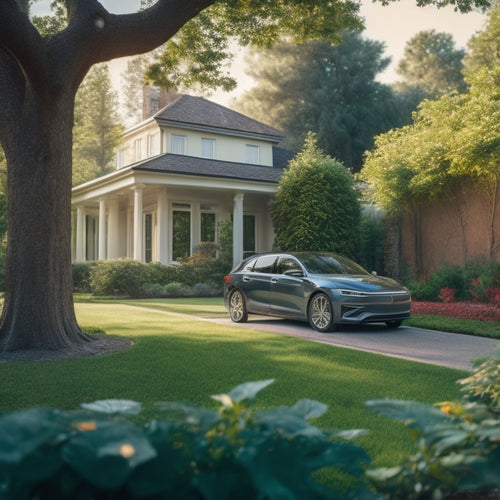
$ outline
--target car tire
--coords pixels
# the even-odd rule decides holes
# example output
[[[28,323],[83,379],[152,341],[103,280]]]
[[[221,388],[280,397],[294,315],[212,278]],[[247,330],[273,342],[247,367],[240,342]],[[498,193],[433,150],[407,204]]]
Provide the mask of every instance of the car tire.
[[[308,318],[310,326],[315,330],[322,332],[330,332],[336,330],[336,325],[334,321],[334,316],[332,304],[327,295],[323,293],[318,293],[310,300],[308,307]]]
[[[386,325],[387,327],[392,329],[397,328],[400,326],[401,326],[402,322],[401,320],[389,320],[391,321],[386,321]]]
[[[234,289],[229,296],[229,313],[230,317],[233,322],[242,323],[246,322],[248,318],[248,314],[247,310],[244,296],[242,292],[238,289]]]

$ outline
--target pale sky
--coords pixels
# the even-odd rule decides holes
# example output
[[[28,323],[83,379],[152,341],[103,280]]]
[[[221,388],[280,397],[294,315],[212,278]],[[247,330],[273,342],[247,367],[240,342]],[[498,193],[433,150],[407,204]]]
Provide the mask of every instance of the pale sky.
[[[370,39],[384,42],[386,46],[385,55],[392,58],[391,66],[379,77],[382,82],[389,83],[397,79],[395,68],[402,57],[406,43],[419,31],[434,29],[438,32],[444,32],[452,35],[457,48],[466,48],[468,40],[477,32],[485,28],[486,15],[475,13],[462,14],[454,12],[452,6],[440,9],[434,6],[416,7],[416,0],[401,0],[384,7],[378,2],[374,3],[370,0],[361,0],[360,14],[364,18],[366,28],[362,35]],[[233,70],[239,84],[237,90],[231,94],[219,93],[209,98],[222,104],[229,104],[234,96],[251,87],[252,83],[244,74],[242,56],[236,58]],[[102,5],[113,13],[124,13],[137,11],[141,0],[101,0]],[[125,68],[126,64],[124,60],[115,60],[110,66],[113,76],[113,83],[117,88],[120,84],[120,74]],[[50,4],[52,0],[38,0],[32,8],[33,14],[42,15],[50,13]]]

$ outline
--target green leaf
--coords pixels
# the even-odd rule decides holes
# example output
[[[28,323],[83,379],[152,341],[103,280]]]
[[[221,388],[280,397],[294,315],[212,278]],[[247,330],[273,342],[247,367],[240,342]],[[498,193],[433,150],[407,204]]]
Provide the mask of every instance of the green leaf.
[[[44,408],[33,408],[10,413],[0,417],[0,471],[11,471],[12,477],[16,477],[25,482],[36,482],[49,477],[59,468],[61,461],[59,454],[59,446],[68,436],[70,428],[59,410]]]
[[[246,399],[255,399],[256,395],[263,389],[275,381],[272,379],[263,381],[249,382],[241,384],[232,389],[228,394],[231,399],[236,402],[240,402]],[[219,395],[215,397],[222,396]]]
[[[111,414],[122,415],[136,415],[140,413],[142,409],[142,404],[131,400],[115,399],[108,399],[106,400],[101,400],[90,403],[82,403],[80,406],[84,409],[90,411],[103,413],[113,415]]]
[[[402,467],[394,467],[390,468],[380,468],[366,471],[366,474],[377,481],[385,481],[391,479],[395,477],[402,472]]]
[[[428,404],[411,401],[383,399],[378,400],[368,400],[365,404],[368,411],[375,412],[390,418],[403,421],[407,427],[423,430],[440,423],[450,421],[450,417],[442,411]]]
[[[308,399],[300,399],[293,407],[297,414],[301,415],[305,419],[317,418],[324,414],[327,411],[328,407],[327,405],[320,402]]]
[[[159,402],[154,404],[159,408],[166,411],[183,414],[187,423],[199,426],[203,429],[207,430],[217,422],[221,417],[217,411],[210,410],[200,406],[192,405],[187,403],[167,402]]]
[[[66,444],[62,451],[63,460],[91,483],[100,488],[110,489],[119,487],[124,484],[132,470],[142,464],[156,457],[156,452],[145,436],[143,430],[126,421],[115,421],[97,422],[97,429],[79,433]]]

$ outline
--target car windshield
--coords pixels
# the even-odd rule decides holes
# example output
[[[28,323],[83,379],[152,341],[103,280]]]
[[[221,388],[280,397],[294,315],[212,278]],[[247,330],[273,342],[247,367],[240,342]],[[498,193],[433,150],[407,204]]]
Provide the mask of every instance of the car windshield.
[[[363,275],[370,274],[360,266],[349,259],[338,255],[322,254],[302,254],[299,258],[308,272],[312,274],[340,274]]]

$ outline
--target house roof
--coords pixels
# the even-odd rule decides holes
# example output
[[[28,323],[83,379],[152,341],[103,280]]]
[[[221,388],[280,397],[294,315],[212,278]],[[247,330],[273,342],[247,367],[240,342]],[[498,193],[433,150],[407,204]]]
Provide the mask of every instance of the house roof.
[[[288,161],[286,158],[291,159],[294,153],[289,152],[280,148],[273,148],[275,151],[275,158],[280,157],[280,162],[273,167],[264,166],[208,159],[189,156],[172,154],[168,153],[157,156],[135,165],[131,169],[141,171],[148,171],[224,178],[228,178],[251,181],[278,183],[282,175]]]
[[[260,122],[250,118],[240,113],[213,102],[207,100],[201,97],[197,97],[188,95],[181,95],[159,111],[153,117],[159,122],[165,122],[185,128],[201,127],[253,135],[263,136],[267,136],[267,138],[278,142],[284,139],[284,134],[279,130]]]

